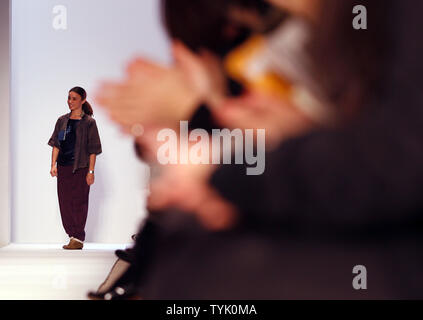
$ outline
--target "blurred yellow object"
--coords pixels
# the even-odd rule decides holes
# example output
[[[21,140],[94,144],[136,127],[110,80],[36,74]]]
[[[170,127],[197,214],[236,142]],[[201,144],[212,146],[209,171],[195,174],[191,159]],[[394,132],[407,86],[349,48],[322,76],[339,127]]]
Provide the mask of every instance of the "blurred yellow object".
[[[275,65],[275,57],[280,57],[277,51],[278,47],[277,42],[280,38],[276,37],[273,39],[258,35],[254,35],[240,46],[228,54],[224,60],[224,68],[230,77],[244,85],[247,90],[272,95],[283,99],[292,103],[298,109],[305,114],[311,119],[317,123],[331,126],[336,122],[337,115],[327,102],[321,100],[306,87],[297,82],[292,82],[288,76],[281,71],[280,65]],[[285,48],[283,41],[282,47]],[[293,70],[288,68],[286,70]]]
[[[248,90],[286,97],[290,95],[291,90],[291,86],[288,81],[284,79],[278,74],[271,70],[265,51],[267,47],[266,42],[266,38],[260,35],[253,36],[243,44],[227,55],[224,62],[225,69],[232,78],[238,81],[245,86]]]

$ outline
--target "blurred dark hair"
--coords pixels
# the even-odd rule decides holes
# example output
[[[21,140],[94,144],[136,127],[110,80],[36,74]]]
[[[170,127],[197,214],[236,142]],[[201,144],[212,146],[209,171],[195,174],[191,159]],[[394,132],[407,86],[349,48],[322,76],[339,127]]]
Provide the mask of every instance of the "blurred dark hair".
[[[389,20],[391,4],[391,0],[321,0],[323,4],[322,11],[322,18],[315,30],[312,42],[309,49],[314,63],[315,74],[323,90],[331,102],[348,114],[358,112],[358,107],[369,95],[378,90],[377,86],[381,81],[384,71],[387,67],[387,57],[389,50]],[[357,5],[363,5],[367,8],[368,20],[368,30],[354,30],[352,23],[354,17],[353,8]]]
[[[163,22],[168,33],[172,39],[178,39],[185,43],[192,50],[197,51],[203,47],[220,56],[224,55],[247,39],[250,35],[252,30],[244,26],[239,25],[229,19],[229,10],[234,7],[252,10],[266,20],[266,16],[273,10],[278,10],[263,0],[161,0]],[[280,21],[275,21],[278,25]]]
[[[82,100],[86,100],[87,96],[86,90],[81,87],[75,87],[68,91],[76,93],[81,96]],[[93,116],[93,110],[89,102],[87,100],[82,106],[83,112],[88,115],[91,116]]]

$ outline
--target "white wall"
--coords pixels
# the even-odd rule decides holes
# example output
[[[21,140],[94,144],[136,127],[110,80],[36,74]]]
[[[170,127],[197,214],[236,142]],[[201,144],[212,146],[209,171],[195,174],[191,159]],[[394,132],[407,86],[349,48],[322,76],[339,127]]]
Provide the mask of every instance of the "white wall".
[[[0,161],[0,247],[9,243],[10,239],[10,214],[9,161],[9,105],[10,107],[9,98],[9,51],[9,0],[1,0],[0,3],[0,114],[2,115],[0,119],[0,148],[2,151]]]
[[[56,180],[49,176],[51,151],[47,143],[58,117],[68,112],[66,101],[69,88],[81,85],[88,91],[88,102],[103,79],[117,79],[121,77],[127,60],[137,55],[146,55],[159,61],[168,61],[168,43],[161,25],[157,0],[12,0],[12,114],[13,194],[12,241],[19,243],[49,243],[64,242],[67,238],[61,224],[56,188]],[[130,241],[130,235],[136,231],[145,211],[146,182],[148,178],[148,168],[136,160],[131,139],[120,134],[118,130],[92,102],[103,146],[103,154],[98,157],[96,168],[96,184],[91,188],[90,205],[86,231],[88,242],[122,243]],[[53,9],[56,5],[64,5],[67,9],[68,30],[55,30],[52,24],[54,16]]]

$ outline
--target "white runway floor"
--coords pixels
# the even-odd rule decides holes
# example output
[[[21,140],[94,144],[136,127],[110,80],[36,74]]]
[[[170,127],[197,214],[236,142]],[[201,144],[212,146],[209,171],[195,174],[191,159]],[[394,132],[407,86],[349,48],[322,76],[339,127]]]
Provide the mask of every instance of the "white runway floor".
[[[68,251],[61,249],[62,245],[32,245],[13,244],[0,249],[0,300],[85,300],[87,291],[96,290],[104,280],[117,259],[113,252],[117,249],[123,249],[130,244],[85,244],[83,250],[73,251]]]

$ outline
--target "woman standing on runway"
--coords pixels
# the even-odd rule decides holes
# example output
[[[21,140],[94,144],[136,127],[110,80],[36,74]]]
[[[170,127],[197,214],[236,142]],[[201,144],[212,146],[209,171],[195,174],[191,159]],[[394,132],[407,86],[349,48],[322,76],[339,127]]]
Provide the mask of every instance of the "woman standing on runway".
[[[50,173],[52,177],[57,177],[57,186],[60,210],[63,225],[66,232],[70,238],[69,244],[63,246],[64,249],[73,250],[82,249],[85,238],[85,227],[88,211],[89,193],[90,187],[94,182],[94,172],[96,156],[102,152],[101,143],[97,128],[96,121],[92,118],[93,112],[91,105],[86,101],[87,95],[86,91],[80,87],[75,87],[69,91],[68,100],[68,105],[71,112],[62,116],[58,119],[53,133],[48,143],[53,148],[51,169]]]

